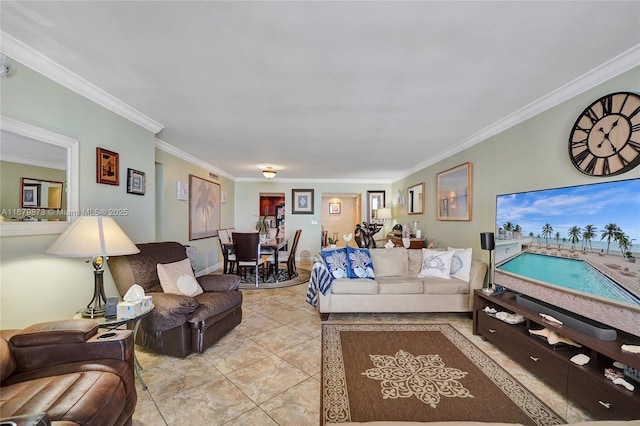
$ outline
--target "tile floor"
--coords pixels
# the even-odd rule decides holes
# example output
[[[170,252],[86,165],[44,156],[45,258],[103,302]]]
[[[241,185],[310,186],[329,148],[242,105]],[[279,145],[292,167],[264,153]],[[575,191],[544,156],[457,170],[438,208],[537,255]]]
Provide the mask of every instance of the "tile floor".
[[[145,392],[137,381],[138,402],[133,419],[133,425],[223,425],[228,426],[319,425],[321,350],[321,323],[318,313],[305,302],[306,284],[280,289],[243,291],[243,322],[204,354],[192,354],[184,359],[180,359],[153,354],[136,347],[138,357],[144,368],[143,379],[149,387]],[[572,423],[589,418],[543,383],[530,375],[505,355],[477,336],[473,336],[471,319],[465,314],[335,314],[330,317],[329,322],[362,322],[447,323],[451,324],[484,351],[498,361],[515,377],[558,413]]]

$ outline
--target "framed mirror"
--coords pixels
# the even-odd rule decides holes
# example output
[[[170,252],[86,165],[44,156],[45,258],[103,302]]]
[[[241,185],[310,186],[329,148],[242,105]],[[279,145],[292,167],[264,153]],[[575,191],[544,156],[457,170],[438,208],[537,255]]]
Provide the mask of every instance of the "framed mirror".
[[[4,221],[0,221],[0,236],[37,235],[61,233],[66,228],[71,217],[79,214],[79,141],[75,139],[2,115],[0,122],[0,135],[2,142],[0,149],[0,156],[3,190],[0,199],[0,212]],[[59,178],[53,177],[49,174],[57,171]],[[58,192],[57,202],[60,206],[56,208],[56,192]],[[52,205],[48,203],[50,191]],[[41,203],[46,199],[47,206]]]
[[[424,214],[424,203],[425,183],[419,183],[408,188],[407,204],[407,208],[408,214]]]

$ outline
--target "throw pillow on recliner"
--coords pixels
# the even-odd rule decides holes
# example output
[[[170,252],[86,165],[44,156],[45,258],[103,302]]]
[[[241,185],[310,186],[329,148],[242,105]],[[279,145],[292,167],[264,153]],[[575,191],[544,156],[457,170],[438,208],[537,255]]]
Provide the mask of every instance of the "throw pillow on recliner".
[[[159,280],[164,293],[184,295],[193,297],[203,293],[203,290],[196,280],[188,258],[180,261],[166,264],[158,264],[157,269]]]

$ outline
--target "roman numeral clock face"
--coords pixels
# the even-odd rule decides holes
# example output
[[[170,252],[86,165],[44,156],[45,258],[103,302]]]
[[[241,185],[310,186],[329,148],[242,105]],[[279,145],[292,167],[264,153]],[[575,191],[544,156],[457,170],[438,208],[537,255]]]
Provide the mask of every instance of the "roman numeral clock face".
[[[593,176],[608,176],[617,175],[628,171],[640,164],[640,95],[628,92],[621,92],[607,95],[593,102],[576,120],[569,139],[569,155],[574,166],[582,173]]]

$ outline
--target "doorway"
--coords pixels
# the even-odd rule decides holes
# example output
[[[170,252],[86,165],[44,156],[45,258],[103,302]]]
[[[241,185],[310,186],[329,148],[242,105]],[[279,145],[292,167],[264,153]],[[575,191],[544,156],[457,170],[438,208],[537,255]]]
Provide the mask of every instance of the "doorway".
[[[282,238],[286,237],[285,220],[285,193],[260,193],[260,198],[258,215],[261,222],[264,220],[268,226],[269,238]]]
[[[320,244],[322,249],[331,245],[330,241],[334,241],[337,247],[344,247],[348,245],[355,247],[353,240],[345,241],[344,235],[353,234],[356,225],[362,221],[361,212],[362,198],[360,193],[323,193],[321,204],[321,226]]]

